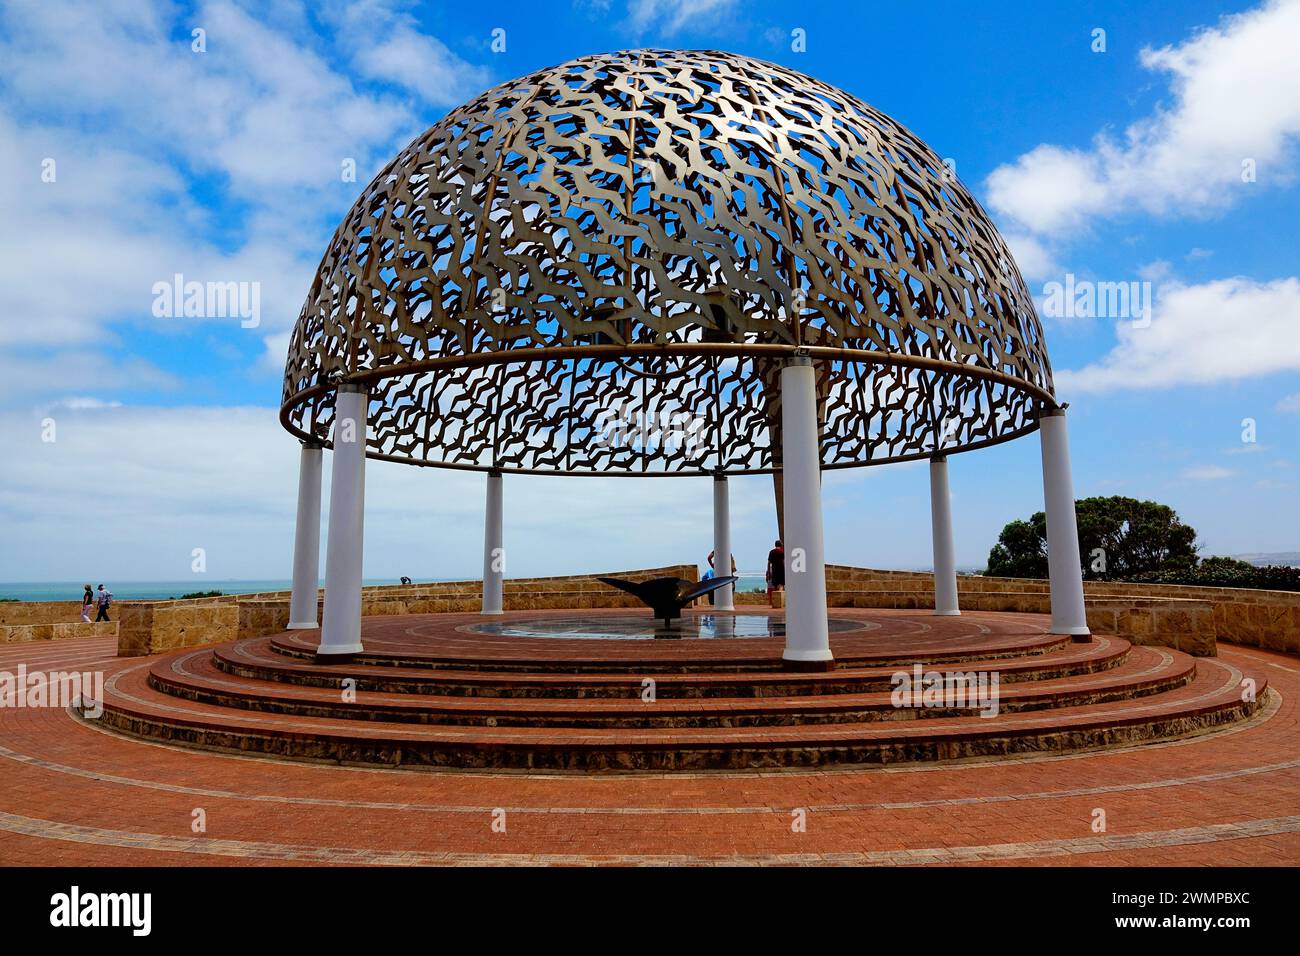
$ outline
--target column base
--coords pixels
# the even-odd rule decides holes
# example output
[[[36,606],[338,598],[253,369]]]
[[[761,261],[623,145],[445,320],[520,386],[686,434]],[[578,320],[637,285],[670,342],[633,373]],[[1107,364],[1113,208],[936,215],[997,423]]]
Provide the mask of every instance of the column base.
[[[286,629],[290,630],[307,629],[318,629],[321,625],[317,622],[291,622],[286,625]]]
[[[491,616],[500,615],[504,614],[504,610],[481,610],[479,615],[484,615]]]
[[[782,657],[782,670],[790,672],[829,672],[836,669],[836,661],[832,658],[817,660],[796,660]]]
[[[1055,635],[1062,635],[1090,637],[1091,633],[1087,626],[1059,626],[1053,625],[1050,629],[1049,633]]]
[[[318,649],[314,656],[315,662],[320,663],[337,663],[350,662],[360,653],[364,650],[362,643],[355,644],[332,648],[322,651]]]
[[[961,616],[961,610],[947,610],[945,611],[935,610],[935,616]]]
[[[1070,627],[1066,626],[1060,627],[1053,626],[1048,633],[1055,635],[1066,636],[1070,636],[1073,643],[1078,643],[1083,644],[1088,643],[1092,640],[1090,629],[1086,626],[1080,626]]]

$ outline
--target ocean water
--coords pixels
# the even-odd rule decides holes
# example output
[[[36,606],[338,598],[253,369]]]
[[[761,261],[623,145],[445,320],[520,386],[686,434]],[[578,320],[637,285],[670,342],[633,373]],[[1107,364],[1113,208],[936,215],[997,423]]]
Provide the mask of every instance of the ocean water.
[[[8,598],[23,601],[47,601],[80,600],[86,582],[96,587],[102,582],[113,594],[115,600],[160,600],[178,598],[185,594],[218,590],[226,594],[239,594],[291,590],[292,580],[227,580],[200,578],[180,581],[151,581],[117,582],[111,579],[73,582],[38,582],[0,583],[0,599]],[[397,584],[396,579],[366,579],[365,584]]]
[[[151,581],[117,582],[110,579],[105,580],[58,582],[0,582],[0,599],[15,599],[21,601],[80,601],[84,584],[89,583],[94,587],[103,582],[113,594],[115,600],[161,600],[178,598],[185,594],[204,591],[219,590],[226,594],[241,594],[291,590],[292,580],[224,580],[203,578],[178,581]],[[763,574],[742,572],[738,584],[739,590],[764,590],[766,586]],[[365,579],[364,585],[386,585],[399,583],[396,579],[386,578]],[[467,579],[460,578],[415,579],[416,584]]]

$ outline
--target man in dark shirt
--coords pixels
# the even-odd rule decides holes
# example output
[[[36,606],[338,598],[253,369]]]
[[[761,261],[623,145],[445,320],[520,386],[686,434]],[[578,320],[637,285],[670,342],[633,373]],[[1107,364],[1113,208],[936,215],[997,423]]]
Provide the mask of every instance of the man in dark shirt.
[[[785,579],[785,554],[781,540],[777,539],[774,547],[769,553],[767,560],[766,578],[768,587],[769,600],[770,604],[772,600],[771,596],[775,591],[784,591]]]

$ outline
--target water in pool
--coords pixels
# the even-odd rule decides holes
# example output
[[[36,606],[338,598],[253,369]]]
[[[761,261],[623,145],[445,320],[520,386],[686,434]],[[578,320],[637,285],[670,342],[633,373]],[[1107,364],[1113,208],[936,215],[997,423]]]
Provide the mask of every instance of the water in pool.
[[[687,614],[670,626],[644,615],[613,615],[582,617],[563,617],[476,623],[462,626],[459,631],[503,637],[623,640],[656,639],[694,639],[785,638],[785,624],[783,619],[759,614]],[[828,623],[832,633],[857,629],[863,626],[858,622],[832,619]]]

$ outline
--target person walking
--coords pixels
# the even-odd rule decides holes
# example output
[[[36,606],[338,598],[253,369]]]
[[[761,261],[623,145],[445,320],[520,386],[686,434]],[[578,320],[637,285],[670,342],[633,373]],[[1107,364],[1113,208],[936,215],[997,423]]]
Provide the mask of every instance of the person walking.
[[[778,591],[784,591],[785,583],[785,554],[781,539],[776,539],[773,549],[769,553],[767,560],[766,578],[769,602],[769,606],[774,606],[774,593]]]
[[[105,589],[105,586],[101,583],[98,587],[97,600],[98,611],[94,622],[106,622],[110,620],[108,616],[108,610],[111,605],[113,597],[111,592]]]
[[[81,612],[81,621],[84,623],[90,623],[90,613],[95,601],[91,584],[85,584],[84,589]]]

